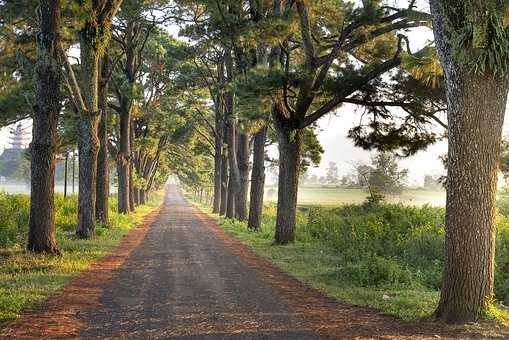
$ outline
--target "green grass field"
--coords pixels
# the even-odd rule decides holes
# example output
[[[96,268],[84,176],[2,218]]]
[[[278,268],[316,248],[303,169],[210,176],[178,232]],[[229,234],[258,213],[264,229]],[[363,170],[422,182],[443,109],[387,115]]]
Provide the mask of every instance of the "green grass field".
[[[333,187],[313,186],[299,187],[298,205],[312,205],[335,206],[345,204],[356,204],[364,202],[368,195],[367,191],[360,189],[353,189]],[[386,197],[388,202],[397,203],[403,203],[409,205],[420,205],[445,206],[445,191],[431,191],[419,189],[406,189],[399,195]],[[265,198],[266,202],[273,202],[277,200],[277,187],[269,186],[265,190]]]

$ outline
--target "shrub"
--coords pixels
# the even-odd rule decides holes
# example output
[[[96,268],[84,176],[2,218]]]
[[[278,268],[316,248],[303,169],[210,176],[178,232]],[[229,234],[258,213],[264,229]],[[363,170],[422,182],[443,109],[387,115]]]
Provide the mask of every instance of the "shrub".
[[[299,229],[302,234],[299,239],[308,239],[324,243],[339,252],[343,261],[334,272],[326,275],[342,281],[347,281],[357,285],[368,286],[375,286],[387,284],[410,285],[418,284],[433,289],[440,289],[444,251],[444,209],[427,206],[415,207],[398,204],[372,203],[358,205],[347,205],[336,208],[313,207],[308,210],[308,219],[304,226]],[[495,288],[496,298],[509,305],[509,217],[500,215],[497,222],[497,238]],[[499,206],[499,213],[505,212]],[[509,202],[507,205],[509,214]]]
[[[412,284],[413,278],[411,271],[407,268],[402,266],[397,260],[376,256],[375,256],[370,259],[362,261],[350,262],[338,269],[338,279],[364,287],[372,286],[395,285],[408,285]]]
[[[386,204],[366,204],[362,205],[347,205],[336,209],[314,208],[309,211],[309,217],[307,225],[307,231],[312,237],[326,241],[341,252],[347,260],[352,260],[374,256],[393,257],[403,260],[410,265],[421,264],[425,265],[442,257],[443,239],[443,209],[427,207],[406,207],[402,205]]]

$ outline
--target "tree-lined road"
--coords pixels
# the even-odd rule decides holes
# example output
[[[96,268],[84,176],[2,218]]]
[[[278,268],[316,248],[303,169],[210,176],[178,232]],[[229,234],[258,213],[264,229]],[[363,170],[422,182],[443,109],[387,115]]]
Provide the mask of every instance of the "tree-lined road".
[[[317,335],[309,331],[301,319],[253,269],[227,249],[213,232],[205,226],[199,212],[185,201],[174,189],[168,194],[159,218],[150,228],[145,238],[120,270],[117,277],[106,286],[100,301],[103,307],[81,313],[80,317],[85,327],[80,334],[86,337],[118,337],[124,335],[134,338],[169,338],[173,337],[191,339],[318,339]]]
[[[212,219],[187,202],[176,187],[170,187],[160,213],[141,227],[132,230],[119,247],[74,280],[37,310],[28,311],[18,320],[8,325],[5,338],[41,339],[81,338],[178,339],[281,339],[368,338],[378,337],[385,338],[470,338],[480,336],[471,330],[461,334],[434,323],[409,323],[368,308],[343,304],[320,293],[274,267],[217,226]]]

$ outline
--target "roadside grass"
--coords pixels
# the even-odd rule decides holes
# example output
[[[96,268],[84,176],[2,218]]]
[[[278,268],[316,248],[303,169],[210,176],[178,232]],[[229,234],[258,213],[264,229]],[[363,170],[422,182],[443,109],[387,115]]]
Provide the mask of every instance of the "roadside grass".
[[[42,302],[51,294],[65,285],[69,280],[88,268],[91,264],[102,257],[119,244],[123,236],[131,229],[138,225],[146,215],[153,211],[161,203],[163,192],[154,193],[148,205],[136,207],[136,211],[129,215],[121,215],[116,212],[116,202],[114,198],[110,200],[110,226],[97,226],[95,237],[89,240],[80,240],[75,237],[74,232],[77,210],[77,197],[70,197],[64,201],[63,197],[58,196],[56,200],[57,230],[58,245],[63,253],[63,256],[39,255],[26,252],[23,248],[26,237],[25,232],[25,226],[20,226],[19,234],[16,239],[18,243],[0,249],[0,328],[2,322],[17,318],[24,309],[36,306]]]
[[[373,206],[356,204],[337,207],[322,207],[300,206],[297,219],[296,242],[283,246],[274,246],[275,205],[269,204],[264,207],[262,230],[258,232],[248,230],[245,223],[212,215],[225,230],[253,249],[258,255],[269,260],[282,270],[332,297],[349,304],[368,306],[406,320],[426,319],[432,316],[438,304],[443,253],[443,208],[417,207],[389,204]],[[507,305],[509,300],[509,219],[501,215],[498,220],[496,289],[497,299]],[[509,310],[500,303],[487,317],[509,327]],[[203,210],[210,213],[210,207],[196,203]]]

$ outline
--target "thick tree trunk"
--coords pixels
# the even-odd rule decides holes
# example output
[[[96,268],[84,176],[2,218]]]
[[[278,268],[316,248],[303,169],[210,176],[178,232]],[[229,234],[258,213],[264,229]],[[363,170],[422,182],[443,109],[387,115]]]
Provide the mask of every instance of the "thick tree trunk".
[[[97,137],[98,115],[96,114],[86,119],[79,122],[79,133],[80,137],[78,142],[79,156],[79,197],[78,220],[77,235],[81,238],[89,238],[95,233],[95,211],[96,189],[96,180],[97,162],[99,146],[99,141]]]
[[[492,301],[493,293],[495,242],[495,204],[497,187],[498,160],[507,94],[507,82],[463,74],[459,71],[456,79],[448,78],[448,83],[454,83],[454,87],[449,89],[448,114],[449,140],[446,219],[446,248],[444,264],[442,291],[440,302],[437,312],[439,317],[452,322],[463,322],[476,320],[485,315]]]
[[[96,189],[97,193],[96,198],[96,217],[97,221],[105,225],[108,225],[109,217],[109,177],[108,154],[108,132],[107,89],[107,80],[106,80],[108,73],[108,57],[104,57],[102,60],[101,71],[101,81],[99,85],[99,104],[101,113],[99,125],[98,136],[100,145],[97,166],[97,182]]]
[[[279,155],[279,167],[278,196],[276,225],[275,242],[278,244],[286,244],[294,241],[295,237],[296,219],[298,184],[301,160],[302,140],[302,130],[296,130],[292,129],[291,125],[279,115],[275,116],[276,122],[275,124],[278,135]]]
[[[435,34],[439,53],[445,73],[448,104],[448,133],[449,141],[447,187],[446,226],[446,239],[442,287],[437,316],[449,322],[463,322],[474,321],[485,316],[492,302],[493,291],[495,242],[495,203],[497,187],[497,177],[502,128],[507,100],[508,81],[501,76],[494,76],[491,70],[487,70],[485,75],[473,75],[470,66],[460,64],[454,58],[455,52],[447,34],[447,15],[457,19],[455,7],[442,12],[444,3],[434,0],[432,4]]]
[[[221,165],[221,194],[220,209],[219,214],[223,217],[226,213],[227,207],[228,185],[228,161],[227,156],[225,151],[224,150],[222,154]]]
[[[82,90],[84,99],[88,110],[80,113],[80,119],[78,125],[79,173],[79,199],[77,236],[81,238],[89,238],[95,233],[95,211],[97,167],[97,161],[99,148],[98,129],[99,118],[100,114],[98,106],[99,55],[99,52],[89,39],[90,24],[80,32],[81,40],[81,46],[80,51],[81,55],[82,77]]]
[[[119,116],[120,125],[119,138],[119,151],[117,155],[118,188],[118,212],[124,214],[129,213],[130,209],[129,195],[130,189],[129,189],[130,149],[130,137],[131,113],[127,103],[124,102],[122,112]]]
[[[29,229],[27,249],[36,252],[59,253],[56,240],[54,205],[55,154],[57,143],[57,123],[61,107],[60,94],[61,73],[58,66],[57,48],[60,37],[60,13],[59,0],[40,0],[40,33],[37,40],[37,48],[38,58],[36,66],[37,76],[36,104],[34,108],[33,127],[33,139],[30,147],[31,153],[31,195]]]
[[[267,127],[265,126],[254,136],[253,161],[253,167],[251,177],[250,203],[249,208],[248,228],[255,230],[261,230],[261,224],[263,208],[264,189],[265,179],[265,147],[267,132]]]
[[[236,205],[235,210],[236,214],[236,218],[241,221],[247,221],[248,217],[247,205],[249,188],[249,173],[250,145],[249,136],[244,133],[240,133],[238,140],[239,144],[237,150],[239,174],[240,176],[240,186],[238,192],[236,196]]]

